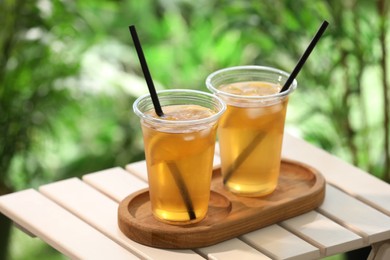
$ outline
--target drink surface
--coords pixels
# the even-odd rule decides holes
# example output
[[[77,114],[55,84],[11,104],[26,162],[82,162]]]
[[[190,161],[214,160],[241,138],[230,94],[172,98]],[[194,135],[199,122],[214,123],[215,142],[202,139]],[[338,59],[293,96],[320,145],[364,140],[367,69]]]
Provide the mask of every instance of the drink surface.
[[[160,117],[156,114],[154,110],[149,111],[145,113],[155,118],[164,119],[162,120],[179,121],[195,120],[200,119],[207,118],[216,113],[210,109],[197,105],[172,105],[170,106],[164,106],[163,108],[164,116]]]
[[[207,212],[210,193],[210,188],[212,169],[212,165],[217,125],[208,123],[203,127],[192,127],[190,124],[179,131],[167,129],[163,127],[156,128],[149,124],[143,122],[142,125],[148,173],[149,189],[153,213],[158,219],[169,222],[189,221],[196,222],[204,218]],[[189,105],[176,105],[172,106],[163,107],[164,115],[163,119],[171,121],[180,120],[190,120],[210,117],[214,112],[210,109],[199,106]],[[188,211],[188,199],[197,219],[191,220]],[[188,198],[184,197],[183,192],[187,192]],[[152,110],[150,114],[156,116]]]
[[[240,82],[232,84],[225,85],[219,86],[219,90],[232,94],[246,96],[265,96],[274,94],[278,93],[281,89],[281,86],[276,84],[272,84],[267,82],[253,81],[248,81],[246,82]]]
[[[233,192],[246,196],[262,196],[271,193],[277,185],[279,173],[281,156],[281,149],[287,104],[287,97],[282,97],[268,104],[260,103],[255,106],[245,107],[245,104],[231,105],[227,99],[227,109],[221,119],[218,132],[220,147],[222,172],[226,187]],[[267,95],[278,93],[281,86],[263,82],[242,82],[224,86],[220,89],[233,94],[250,96]]]

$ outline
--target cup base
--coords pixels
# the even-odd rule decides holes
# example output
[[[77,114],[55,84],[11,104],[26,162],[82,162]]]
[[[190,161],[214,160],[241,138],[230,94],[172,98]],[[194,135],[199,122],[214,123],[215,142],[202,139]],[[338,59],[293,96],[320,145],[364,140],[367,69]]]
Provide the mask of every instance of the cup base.
[[[178,226],[181,226],[195,224],[201,222],[206,216],[201,217],[191,220],[183,220],[185,221],[178,220],[180,221],[169,220],[162,218],[161,218],[155,214],[153,214],[153,216],[157,221],[162,222],[166,224]]]
[[[235,195],[245,197],[263,197],[269,195],[275,191],[276,187],[265,189],[260,190],[256,191],[247,192],[239,189],[236,189],[227,185],[225,185],[225,188]]]

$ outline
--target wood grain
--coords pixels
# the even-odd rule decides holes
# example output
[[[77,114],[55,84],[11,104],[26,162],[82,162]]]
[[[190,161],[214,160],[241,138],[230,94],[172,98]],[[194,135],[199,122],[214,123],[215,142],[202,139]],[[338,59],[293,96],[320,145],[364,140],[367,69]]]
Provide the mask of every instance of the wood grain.
[[[149,191],[145,189],[130,195],[120,202],[118,210],[118,224],[121,231],[129,238],[139,243],[153,247],[183,249],[195,248],[209,246],[246,233],[287,219],[304,213],[316,208],[323,202],[325,195],[325,179],[318,171],[304,164],[289,160],[282,160],[281,171],[277,188],[272,194],[259,198],[241,197],[234,194],[225,189],[222,183],[222,177],[219,169],[214,170],[208,214],[204,220],[195,224],[180,226],[165,224],[155,219],[152,215],[149,198]]]

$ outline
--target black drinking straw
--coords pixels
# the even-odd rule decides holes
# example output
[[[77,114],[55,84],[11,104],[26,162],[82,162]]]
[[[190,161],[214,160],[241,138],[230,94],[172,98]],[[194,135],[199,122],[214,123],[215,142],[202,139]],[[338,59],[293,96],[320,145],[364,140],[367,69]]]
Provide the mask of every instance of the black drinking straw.
[[[248,156],[263,139],[265,137],[265,133],[261,132],[259,132],[250,143],[241,153],[228,168],[225,175],[224,174],[223,182],[225,185],[228,180],[229,180],[236,169],[238,169]]]
[[[309,56],[314,48],[326,29],[328,25],[328,21],[323,21],[322,25],[318,30],[314,37],[305,51],[299,60],[294,69],[290,75],[282,88],[280,92],[283,92],[287,90],[300,71]],[[223,182],[226,183],[232,176],[235,170],[242,164],[252,151],[256,148],[257,144],[261,142],[265,136],[265,133],[259,132],[250,143],[234,161],[227,169],[224,178]]]
[[[151,75],[149,71],[137,33],[134,25],[130,25],[129,28],[139,59],[144,75],[152,100],[156,114],[161,117],[164,115],[162,110],[160,104]],[[187,210],[190,220],[196,219],[196,215],[194,211],[193,206],[188,190],[177,166],[177,165],[171,162],[167,162],[168,168],[169,168],[181,194]]]
[[[182,197],[185,203],[190,220],[196,219],[196,215],[193,209],[192,201],[191,201],[189,193],[187,188],[181,175],[180,171],[177,166],[174,162],[168,162],[167,165],[174,179]]]
[[[130,25],[129,28],[139,59],[144,75],[154,107],[156,114],[161,117],[164,115],[158,98],[152,78],[146,62],[142,48],[134,25]]]
[[[307,48],[299,60],[294,69],[288,78],[280,92],[283,92],[287,90],[290,86],[293,81],[297,76],[304,64],[314,48],[321,37],[325,31],[328,25],[328,21],[323,21],[323,22]]]

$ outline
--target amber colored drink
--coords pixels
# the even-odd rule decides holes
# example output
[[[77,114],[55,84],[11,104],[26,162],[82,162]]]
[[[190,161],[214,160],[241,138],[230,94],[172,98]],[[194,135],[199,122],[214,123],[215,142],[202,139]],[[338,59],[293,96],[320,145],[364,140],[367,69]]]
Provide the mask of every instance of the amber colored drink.
[[[280,154],[282,142],[287,103],[287,97],[277,102],[254,107],[243,107],[231,105],[227,105],[227,110],[221,120],[218,132],[221,156],[225,159],[222,162],[222,173],[224,177],[224,181],[228,189],[236,193],[245,194],[253,196],[259,196],[271,193],[277,185],[280,167]],[[241,93],[246,92],[246,95],[256,95],[276,93],[280,90],[280,86],[262,82],[244,82],[226,86],[220,89],[229,92]],[[238,166],[236,161],[248,148],[253,147],[247,157],[242,159]]]
[[[279,92],[288,76],[278,70],[266,67],[251,66],[226,69],[209,76],[207,83],[209,88],[227,103],[227,109],[220,121],[218,132],[221,160],[221,167],[224,183],[227,189],[238,195],[255,197],[264,196],[273,192],[277,186],[280,172],[281,156],[281,151],[288,98],[288,93],[279,93]]]
[[[155,129],[147,124],[142,124],[144,136],[145,154],[147,162],[151,203],[154,214],[161,219],[168,219],[178,221],[189,221],[190,217],[185,202],[182,195],[181,186],[184,185],[188,190],[188,197],[191,201],[194,213],[194,215],[201,219],[206,215],[209,199],[210,190],[211,174],[203,174],[212,172],[212,163],[214,151],[216,130],[216,125],[209,127],[187,127],[182,131],[164,132],[164,129]],[[178,105],[176,106],[163,107],[165,115],[165,120],[186,120],[203,118],[198,116],[208,117],[213,113],[210,109],[199,107]],[[180,174],[181,181],[176,180]]]
[[[162,107],[164,113],[164,117],[158,117],[153,110],[144,111],[141,121],[148,174],[149,192],[153,214],[159,220],[172,224],[186,224],[198,222],[206,217],[210,195],[210,189],[217,125],[217,120],[225,109],[221,101],[220,107],[214,108],[205,107],[195,104],[171,104]]]

